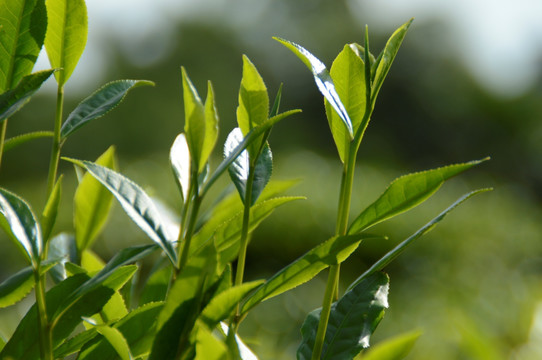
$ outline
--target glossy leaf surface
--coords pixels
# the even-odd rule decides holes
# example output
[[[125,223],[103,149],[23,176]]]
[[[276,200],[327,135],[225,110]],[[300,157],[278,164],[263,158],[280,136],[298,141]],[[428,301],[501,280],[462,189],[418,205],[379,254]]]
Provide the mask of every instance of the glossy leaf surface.
[[[352,359],[364,348],[369,347],[369,340],[384,314],[384,309],[388,307],[389,277],[384,273],[375,273],[346,293],[336,302],[332,304],[321,359],[332,360]],[[311,359],[313,349],[320,316],[320,308],[308,314],[301,328],[303,339],[297,353],[297,360],[307,360]]]
[[[416,331],[392,337],[380,342],[377,344],[372,346],[368,352],[363,354],[363,356],[356,357],[355,360],[400,360],[405,358],[409,353],[417,340],[421,336],[420,332]]]
[[[55,70],[45,70],[24,76],[18,84],[12,89],[5,92],[0,95],[0,122],[8,118],[18,111],[27,103],[30,98],[50,76]]]
[[[71,159],[66,159],[84,168],[107,188],[117,199],[129,217],[156,243],[161,247],[174,265],[177,264],[177,256],[172,242],[177,236],[168,233],[159,212],[149,196],[135,183],[122,175],[112,170],[88,161],[82,161]]]
[[[191,161],[190,152],[186,136],[183,132],[177,136],[170,150],[170,163],[178,185],[179,185],[184,204],[187,201],[189,194],[188,194],[190,186],[191,176]]]
[[[32,140],[44,138],[52,138],[55,134],[51,131],[35,131],[37,132],[32,132],[12,137],[6,140],[4,144],[4,151],[6,152],[15,148]]]
[[[76,190],[74,198],[74,221],[75,235],[78,252],[80,254],[86,249],[91,247],[94,241],[103,228],[107,220],[112,204],[113,197],[110,191],[106,188],[94,177],[89,173],[85,173]],[[115,151],[114,147],[111,147],[97,159],[95,163],[101,166],[116,170]]]
[[[313,75],[318,89],[336,112],[344,123],[348,132],[349,138],[353,140],[354,134],[352,122],[335,88],[335,85],[325,65],[317,58],[307,50],[301,46],[288,40],[277,38],[273,38],[293,52],[309,69]]]
[[[0,94],[15,87],[20,80],[31,72],[36,61],[44,41],[47,25],[47,17],[44,0],[3,0],[0,4],[0,23],[2,26],[0,32]]]
[[[487,159],[452,165],[416,173],[409,174],[395,179],[379,198],[365,209],[361,213],[352,223],[348,232],[350,234],[361,232],[374,225],[385,220],[407,211],[423,202],[436,192],[442,185],[447,180],[487,160]]]
[[[50,274],[53,280],[58,283],[66,279],[69,276],[64,265],[68,262],[77,262],[77,253],[75,239],[72,234],[60,233],[51,239],[48,244],[49,248],[48,255],[49,259],[59,258],[60,260],[58,264],[57,264],[51,269]]]
[[[71,112],[61,128],[61,138],[65,139],[71,134],[90,121],[101,117],[119,105],[131,89],[141,86],[154,86],[153,82],[142,80],[118,80],[107,84],[85,99]]]

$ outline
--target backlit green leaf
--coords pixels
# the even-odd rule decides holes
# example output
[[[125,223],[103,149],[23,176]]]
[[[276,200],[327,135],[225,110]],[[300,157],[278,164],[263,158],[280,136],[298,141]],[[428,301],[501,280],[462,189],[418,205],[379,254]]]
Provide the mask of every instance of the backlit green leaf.
[[[202,326],[197,326],[196,331],[195,347],[196,351],[196,356],[194,360],[228,360],[232,358],[228,355],[228,350],[225,342],[213,335],[211,331]]]
[[[108,217],[112,204],[113,196],[103,185],[90,174],[86,173],[79,184],[75,193],[74,200],[74,221],[75,235],[78,253],[79,255],[87,248],[91,247],[94,241],[103,228]],[[116,169],[115,152],[114,147],[111,147],[96,160],[96,164],[112,169]]]
[[[447,166],[431,170],[410,174],[400,177],[393,181],[381,196],[364,210],[360,214],[351,225],[348,233],[352,234],[361,232],[378,223],[407,211],[423,202],[436,192],[442,185],[447,180],[487,160],[488,158],[481,160]]]
[[[50,76],[55,70],[45,70],[24,76],[18,84],[12,89],[5,92],[0,95],[0,122],[8,118],[18,111],[27,103],[30,98]]]
[[[191,160],[189,146],[185,134],[183,133],[177,136],[170,150],[170,163],[178,185],[180,188],[184,204],[188,200],[191,177]]]
[[[119,105],[131,89],[141,86],[154,86],[153,82],[142,80],[117,80],[107,84],[85,99],[71,112],[61,128],[61,138],[64,140],[71,134],[90,121],[101,117]]]
[[[256,68],[247,56],[243,56],[243,73],[239,95],[239,105],[237,109],[237,120],[239,127],[244,135],[248,135],[249,131],[267,121],[269,113],[269,100],[266,86]]]
[[[218,124],[219,120],[218,113],[216,107],[215,101],[214,92],[211,82],[209,80],[208,84],[207,97],[205,103],[204,116],[205,114],[205,134],[201,154],[200,165],[197,173],[201,173],[211,154],[216,144],[218,137],[218,133],[219,129]]]
[[[336,302],[332,304],[321,359],[332,360],[352,359],[364,348],[369,347],[369,340],[384,314],[384,309],[388,307],[389,277],[384,273],[375,273],[346,293]],[[297,351],[297,360],[307,360],[311,359],[320,316],[320,308],[308,314],[301,328],[303,340]]]
[[[205,115],[204,106],[194,86],[190,80],[184,68],[182,68],[182,78],[185,120],[185,127],[186,139],[192,156],[192,160],[197,168],[203,168],[205,162],[201,160],[206,133]]]
[[[324,97],[340,117],[347,129],[351,141],[354,136],[353,125],[348,113],[345,108],[337,92],[333,81],[324,64],[312,54],[304,48],[297,44],[287,40],[274,37],[274,39],[281,43],[295,54],[309,69],[313,74],[317,87]]]
[[[32,132],[12,137],[6,140],[4,144],[4,150],[5,152],[17,147],[27,142],[35,139],[46,138],[52,138],[55,134],[51,131],[35,131],[37,132]]]
[[[396,336],[382,341],[377,344],[372,346],[368,352],[355,358],[355,360],[400,360],[405,358],[408,354],[421,334],[419,331],[415,331]]]
[[[55,76],[60,87],[64,85],[70,77],[78,62],[84,50],[86,44],[88,27],[87,12],[86,6],[84,0],[46,0],[47,14],[49,21],[45,41],[45,46],[51,66],[62,70],[55,74]]]
[[[58,179],[52,191],[44,209],[42,213],[41,222],[41,226],[44,242],[47,242],[51,234],[53,228],[55,224],[57,216],[60,203],[61,195],[62,182],[63,176],[61,175]]]
[[[0,2],[0,22],[1,26],[0,35],[0,94],[15,87],[20,80],[31,72],[36,61],[44,41],[47,24],[47,17],[44,0],[4,0]]]
[[[122,334],[118,329],[103,325],[97,325],[96,328],[97,332],[101,334],[111,345],[115,350],[119,356],[123,360],[132,360],[133,358],[131,353],[130,348],[126,340]]]
[[[175,267],[177,263],[177,256],[172,241],[176,239],[176,235],[168,234],[160,215],[156,207],[151,199],[139,186],[129,179],[118,173],[112,170],[88,161],[82,161],[65,158],[70,161],[84,168],[107,188],[117,199],[130,218],[156,243],[161,247],[174,265]]]

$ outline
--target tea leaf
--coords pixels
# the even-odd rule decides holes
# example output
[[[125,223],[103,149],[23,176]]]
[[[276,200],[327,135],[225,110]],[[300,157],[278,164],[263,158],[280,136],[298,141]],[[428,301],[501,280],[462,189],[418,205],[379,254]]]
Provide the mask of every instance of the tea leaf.
[[[47,17],[44,0],[5,0],[0,3],[0,23],[2,26],[0,33],[0,94],[15,87],[23,77],[31,72],[36,61],[44,41],[47,25]]]
[[[50,76],[50,75],[57,70],[52,69],[50,70],[45,70],[24,76],[18,84],[12,89],[5,92],[0,95],[0,122],[8,118],[21,109],[30,99],[30,98]]]
[[[249,310],[261,302],[285,292],[298,286],[310,280],[320,272],[329,266],[338,264],[344,261],[358,246],[363,239],[374,238],[370,235],[357,234],[350,236],[335,236],[323,243],[310,250],[302,256],[278,272],[269,279],[247,298],[246,302],[242,306],[242,314],[246,314]]]
[[[150,198],[137,184],[120,174],[112,170],[88,161],[82,161],[65,158],[65,159],[84,168],[107,188],[117,199],[129,217],[156,243],[162,248],[174,266],[177,264],[177,256],[174,248],[172,242],[175,236],[168,234],[160,215],[156,207]]]
[[[109,343],[115,350],[121,359],[122,360],[130,360],[134,359],[131,353],[130,348],[126,340],[122,334],[119,330],[105,325],[99,325],[95,327],[97,332],[101,334]]]
[[[90,173],[85,173],[76,190],[74,198],[74,224],[76,241],[78,254],[82,254],[84,250],[91,247],[95,239],[102,230],[107,220],[112,204],[113,197],[111,193],[94,178]],[[112,169],[116,169],[115,152],[114,147],[111,147],[96,160],[96,164]]]
[[[41,221],[41,226],[43,237],[45,243],[48,241],[57,218],[58,210],[60,203],[62,182],[63,176],[61,175],[58,179],[48,200],[42,214]]]
[[[370,275],[378,271],[380,271],[403,252],[413,241],[425,234],[434,228],[438,222],[439,222],[452,210],[471,197],[483,192],[489,191],[492,189],[481,189],[470,192],[464,195],[442,212],[408,238],[395,247],[374,264],[363,274],[351,284],[349,288],[351,288]]]
[[[8,191],[0,188],[0,213],[7,223],[1,222],[0,224],[8,234],[10,238],[15,239],[22,247],[26,256],[32,265],[34,269],[37,269],[43,245],[41,230],[38,222],[30,207],[23,199]]]
[[[54,75],[60,88],[63,87],[70,77],[78,62],[86,46],[88,27],[87,10],[84,0],[47,0],[46,5],[49,22],[45,39],[45,46],[50,63],[53,67],[63,69]]]
[[[321,358],[328,360],[351,359],[363,349],[369,347],[369,340],[384,314],[384,309],[388,307],[388,301],[389,279],[387,275],[382,273],[375,273],[346,293],[336,302],[332,305]],[[297,352],[297,360],[307,360],[311,358],[320,316],[321,308],[309,313],[301,328],[303,340]]]
[[[266,86],[256,68],[247,56],[243,55],[243,72],[239,94],[239,105],[237,109],[237,121],[242,133],[246,135],[251,130],[257,126],[262,124],[268,119],[269,105],[269,100]]]
[[[413,21],[413,19],[411,19],[396,30],[389,39],[384,49],[373,66],[377,70],[371,70],[375,72],[371,96],[372,108],[374,106],[377,96],[396,56],[408,29]]]
[[[207,329],[203,326],[197,326],[195,330],[196,334],[195,345],[195,349],[196,355],[195,360],[226,360],[231,358],[228,353],[228,349],[224,342],[217,338],[211,331]]]
[[[393,181],[381,196],[364,210],[360,214],[351,225],[348,233],[352,234],[361,232],[378,223],[405,212],[422,203],[437,191],[445,181],[489,159],[485,159],[459,164],[451,165],[435,169],[410,174],[400,177]]]
[[[54,359],[64,358],[79,351],[86,344],[95,338],[98,334],[95,328],[91,328],[86,330],[79,333],[71,338],[68,339],[56,348],[54,350]]]
[[[216,107],[213,87],[210,81],[208,83],[207,97],[205,101],[205,107],[204,111],[205,119],[205,134],[201,152],[200,165],[197,173],[201,173],[211,154],[216,144],[218,137],[218,132],[219,128],[218,125],[219,119]]]
[[[72,234],[61,233],[53,237],[49,242],[49,250],[48,255],[49,259],[59,258],[61,259],[58,264],[53,267],[50,272],[51,278],[57,283],[65,280],[68,276],[65,265],[69,261],[73,262],[77,261],[77,253],[75,239]]]
[[[241,360],[258,360],[258,357],[250,350],[237,334],[235,336],[235,341],[238,347],[239,351],[239,355]],[[221,327],[223,332],[227,335],[228,333],[228,327],[225,323],[221,323]]]
[[[156,271],[145,281],[145,285],[140,296],[139,303],[141,304],[145,304],[157,301],[161,301],[165,300],[167,294],[172,273],[172,268],[165,266],[160,269]]]
[[[191,177],[191,160],[189,146],[185,134],[183,133],[177,136],[170,150],[170,163],[178,185],[181,191],[184,204],[188,200]]]
[[[356,357],[355,360],[400,360],[405,358],[410,352],[415,343],[421,334],[419,331],[415,331],[399,335],[382,341],[375,345],[373,345],[367,353],[363,353],[363,356]]]
[[[197,168],[205,166],[205,161],[200,161],[203,149],[203,144],[205,140],[206,130],[204,107],[196,90],[189,78],[184,68],[182,67],[182,79],[184,106],[185,118],[185,127],[186,139],[192,155],[192,159]]]
[[[295,54],[309,69],[313,74],[317,87],[324,97],[340,117],[347,129],[350,140],[352,140],[354,136],[353,125],[348,113],[345,108],[337,92],[333,81],[324,64],[317,58],[303,47],[297,44],[287,40],[274,37],[274,39],[281,43]]]
[[[333,62],[330,72],[331,77],[335,85],[335,88],[351,120],[354,133],[357,133],[360,126],[364,128],[367,126],[367,121],[363,124],[366,108],[366,92],[364,68],[365,66],[363,61],[352,49],[348,44],[344,48]],[[350,146],[350,135],[343,121],[333,108],[329,101],[325,100],[326,113],[330,128],[342,162],[344,163]]]
[[[49,137],[53,137],[54,133],[51,131],[38,131],[15,136],[6,140],[4,144],[4,152],[11,150],[29,141],[36,139],[44,138]]]
[[[61,137],[63,141],[71,134],[90,121],[101,117],[119,105],[131,89],[141,86],[154,86],[153,82],[142,80],[117,80],[107,84],[82,101],[70,114],[62,126],[61,131]]]
[[[253,172],[255,172],[253,180],[251,199],[252,199],[251,206],[255,203],[263,190],[271,178],[272,170],[272,154],[268,145],[265,145],[255,164]],[[244,150],[233,162],[228,169],[230,176],[240,195],[243,202],[245,201],[246,193],[246,186],[250,173],[250,169],[252,160],[248,151]],[[228,136],[224,146],[224,155],[226,159],[243,140],[243,134],[239,128],[235,128]]]

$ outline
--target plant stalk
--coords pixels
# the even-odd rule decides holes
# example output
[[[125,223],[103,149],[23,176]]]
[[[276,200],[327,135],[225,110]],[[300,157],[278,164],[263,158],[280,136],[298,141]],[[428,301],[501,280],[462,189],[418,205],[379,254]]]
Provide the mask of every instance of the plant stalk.
[[[61,143],[61,137],[60,135],[62,123],[63,110],[64,96],[64,90],[62,85],[58,87],[57,95],[56,114],[54,126],[54,131],[50,162],[48,174],[47,199],[49,198],[53,190],[55,183],[57,175],[57,171],[60,157]]]
[[[39,328],[40,350],[41,359],[46,360],[53,360],[52,331],[52,325],[49,323],[46,309],[45,288],[45,276],[40,276],[39,265],[34,274],[36,284],[35,293],[38,310],[38,324]]]

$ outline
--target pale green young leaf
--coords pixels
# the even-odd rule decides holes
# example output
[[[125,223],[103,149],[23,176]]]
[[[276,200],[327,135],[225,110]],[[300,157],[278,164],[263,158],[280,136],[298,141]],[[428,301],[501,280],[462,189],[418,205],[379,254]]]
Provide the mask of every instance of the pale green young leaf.
[[[35,269],[37,268],[43,247],[43,241],[39,224],[29,205],[20,197],[4,189],[0,189],[0,213],[6,221],[1,223],[10,238],[15,239],[24,251],[25,255]]]
[[[372,87],[371,98],[372,107],[373,108],[378,94],[395,58],[407,32],[414,19],[411,19],[396,30],[388,40],[384,49],[373,66],[376,67],[374,79]]]
[[[211,82],[209,80],[208,84],[207,97],[205,101],[205,107],[204,111],[205,119],[205,134],[201,154],[200,165],[197,173],[201,173],[211,154],[216,144],[218,137],[219,126],[218,125],[219,119],[215,101],[214,92]]]
[[[181,191],[183,202],[186,203],[188,199],[191,179],[191,159],[189,146],[185,134],[181,133],[176,138],[170,150],[170,163],[177,183]]]
[[[367,124],[364,120],[366,108],[366,90],[364,64],[363,60],[357,55],[350,45],[345,45],[344,49],[339,54],[331,66],[330,73],[332,79],[337,93],[342,101],[342,103],[351,120],[354,133],[357,133],[360,126],[365,128]],[[345,163],[346,155],[349,151],[350,141],[350,137],[349,132],[341,118],[332,106],[332,105],[326,98],[325,103],[326,114],[329,124],[341,161]]]
[[[185,121],[185,129],[186,138],[192,157],[192,161],[198,170],[206,164],[202,159],[202,155],[206,133],[205,114],[204,106],[194,86],[190,80],[183,66],[182,69],[182,79]]]
[[[58,179],[52,191],[44,209],[42,213],[41,219],[41,223],[42,235],[46,244],[51,234],[53,228],[55,224],[57,216],[61,198],[61,193],[63,174]]]
[[[269,110],[269,99],[266,86],[256,68],[247,56],[243,55],[243,72],[239,95],[239,105],[237,109],[237,119],[238,125],[242,132],[245,136],[254,128],[262,124],[268,120]]]
[[[106,84],[81,102],[70,114],[62,126],[61,131],[61,137],[63,141],[70,135],[88,122],[101,117],[119,105],[131,89],[142,86],[154,86],[154,82],[143,80],[118,80]]]
[[[335,236],[323,243],[310,250],[302,256],[275,274],[249,296],[242,307],[242,314],[246,314],[252,308],[263,301],[292,289],[310,280],[320,272],[329,266],[339,264],[345,260],[358,246],[363,239],[371,238],[374,236],[359,234],[351,236]]]
[[[14,88],[5,92],[0,95],[0,122],[8,118],[21,109],[30,99],[30,98],[50,76],[50,75],[57,70],[50,69],[52,70],[44,70],[24,76]]]
[[[254,168],[254,175],[251,196],[251,206],[255,203],[263,190],[271,178],[272,170],[272,154],[268,145],[264,145],[262,152],[256,161]],[[244,150],[233,162],[228,169],[231,178],[243,202],[245,202],[247,182],[249,178],[251,165],[251,159],[248,151]],[[235,128],[229,134],[224,146],[224,157],[228,158],[235,149],[243,140],[243,134],[239,128]]]
[[[287,40],[274,37],[274,39],[281,43],[295,54],[309,69],[312,73],[316,84],[319,90],[332,107],[337,113],[346,127],[350,140],[352,140],[354,136],[354,132],[352,122],[347,111],[344,106],[339,95],[336,90],[333,80],[323,63],[306,49],[297,44]]]
[[[121,360],[133,360],[134,358],[131,353],[130,348],[126,340],[122,334],[118,329],[103,325],[97,325],[96,328],[97,332],[101,334],[111,345],[115,350],[119,356]]]
[[[361,212],[351,225],[348,232],[350,234],[359,233],[378,223],[405,212],[424,202],[440,188],[445,181],[487,160],[485,159],[452,165],[416,173],[409,174],[395,179],[378,199]]]
[[[85,173],[76,190],[74,198],[74,221],[75,235],[78,253],[81,254],[85,249],[90,248],[96,238],[102,230],[108,218],[112,205],[113,195],[104,186],[89,173]],[[97,159],[95,163],[101,166],[116,170],[115,147],[111,147]]]
[[[447,214],[472,196],[491,190],[491,189],[479,189],[466,194],[461,197],[446,209],[417,231],[386,254],[374,264],[348,287],[351,288],[355,286],[365,278],[374,273],[382,270],[391,262],[396,258],[414,241],[434,228]]]
[[[336,302],[332,304],[321,359],[332,360],[352,359],[363,349],[369,347],[369,340],[384,314],[384,309],[388,307],[389,277],[383,273],[375,273],[346,293]],[[303,324],[301,329],[303,340],[297,351],[297,360],[311,360],[320,316],[321,308],[310,312]]]
[[[195,350],[196,354],[194,360],[231,360],[231,357],[229,356],[228,349],[225,342],[213,335],[211,331],[202,326],[198,326],[195,330]]]
[[[0,4],[0,94],[15,87],[24,76],[29,74],[34,66],[44,41],[47,25],[47,17],[44,0],[2,0]]]
[[[419,331],[414,331],[392,337],[382,341],[377,344],[372,346],[367,352],[356,356],[355,360],[402,360],[408,355],[421,334]]]
[[[177,263],[177,255],[172,242],[176,237],[176,235],[168,233],[160,214],[152,200],[139,186],[129,179],[119,173],[107,168],[91,162],[64,158],[84,168],[110,191],[117,199],[127,214],[134,222],[142,230],[156,243],[161,247],[175,267]]]
[[[4,144],[4,152],[11,150],[32,140],[44,138],[52,138],[55,134],[51,131],[35,131],[37,132],[32,132],[12,137],[6,140]]]
[[[56,79],[59,86],[63,87],[70,77],[78,62],[83,52],[86,45],[88,28],[87,9],[84,0],[47,0],[46,3],[48,20],[48,26],[45,41],[45,46],[51,66],[62,70],[55,74]]]

